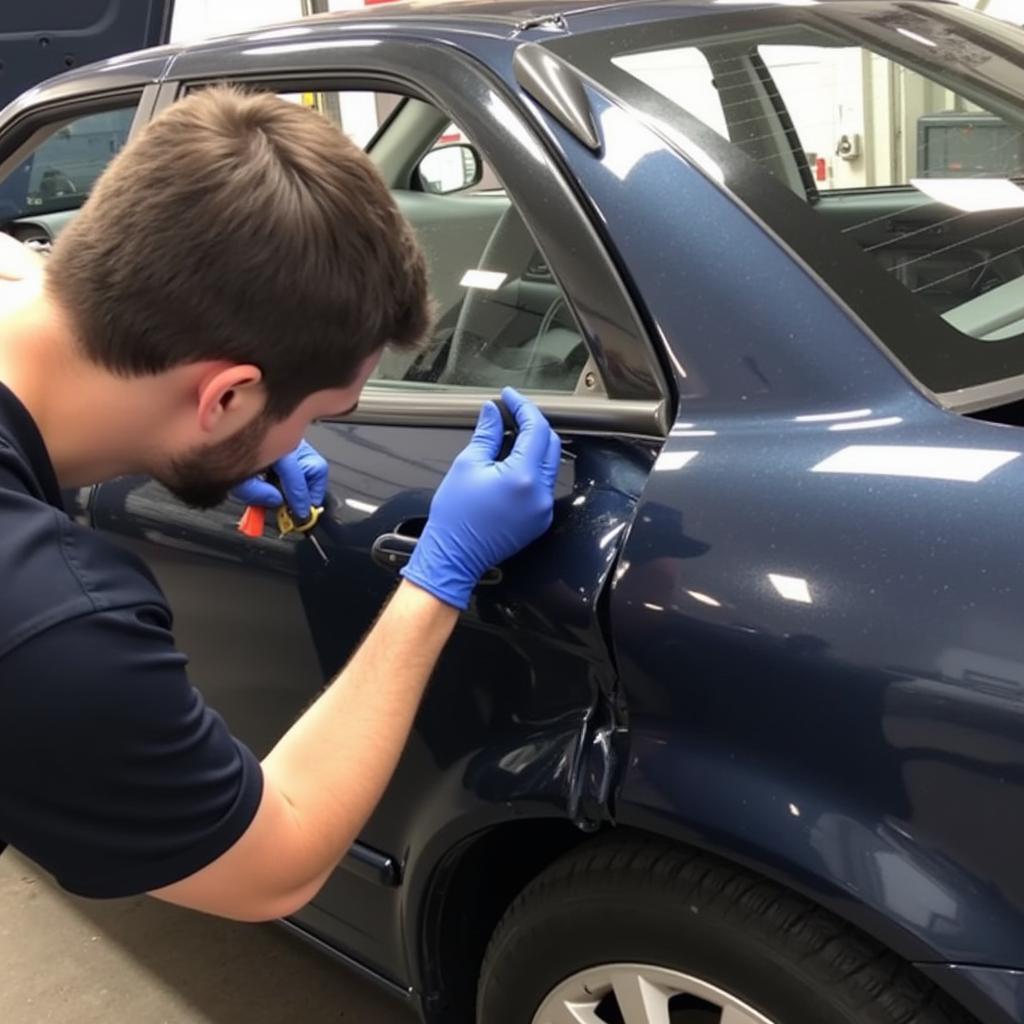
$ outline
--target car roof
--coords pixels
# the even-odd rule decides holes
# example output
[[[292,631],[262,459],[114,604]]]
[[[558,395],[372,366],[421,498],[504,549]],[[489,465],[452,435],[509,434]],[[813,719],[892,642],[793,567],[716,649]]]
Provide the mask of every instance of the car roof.
[[[750,10],[756,10],[785,0],[389,0],[378,0],[361,7],[268,24],[218,36],[181,40],[173,44],[131,52],[56,76],[40,87],[47,94],[99,87],[99,76],[110,74],[125,86],[160,80],[174,72],[178,57],[222,54],[292,36],[297,46],[329,40],[349,31],[378,33],[406,29],[413,34],[514,41],[521,31],[535,27],[541,32],[546,21],[565,19],[559,27],[575,33],[669,19],[697,16],[711,12],[724,18]],[[903,0],[813,0],[820,10],[860,4],[898,8]],[[914,4],[948,5],[954,0],[914,0]],[[7,112],[26,103],[24,96],[12,103]],[[41,93],[36,88],[31,102],[38,102]]]
[[[574,0],[467,0],[378,0],[362,7],[328,12],[282,23],[275,27],[286,27],[348,23],[355,21],[394,21],[419,20],[442,21],[453,26],[461,23],[482,21],[514,27],[525,23],[626,5],[631,0]],[[711,0],[679,0],[679,7],[705,7],[715,1]]]
[[[723,0],[578,0],[456,0],[395,0],[391,3],[377,0],[362,7],[319,14],[288,23],[294,25],[365,20],[419,19],[427,18],[455,23],[464,20],[486,20],[514,26],[559,16],[569,17],[575,14],[630,7],[642,20],[643,12],[663,12],[674,8],[678,13],[706,13],[711,8],[724,15],[730,10],[759,7],[782,0],[728,0],[728,5],[723,7]],[[863,0],[838,0],[842,3],[856,4]],[[952,0],[932,0],[937,3],[946,3]]]
[[[586,21],[585,31],[596,27],[606,11],[618,24],[715,13],[725,17],[785,0],[387,0],[376,0],[359,8],[340,10],[272,24],[231,34],[182,43],[181,49],[195,49],[207,44],[221,44],[229,40],[270,38],[272,33],[302,33],[308,39],[322,33],[372,24],[384,27],[414,25],[440,30],[477,33],[505,38],[520,30],[558,18],[565,19],[570,32]],[[812,0],[824,7],[852,5],[868,2],[897,7],[900,0]],[[915,0],[919,2],[946,5],[956,0]]]

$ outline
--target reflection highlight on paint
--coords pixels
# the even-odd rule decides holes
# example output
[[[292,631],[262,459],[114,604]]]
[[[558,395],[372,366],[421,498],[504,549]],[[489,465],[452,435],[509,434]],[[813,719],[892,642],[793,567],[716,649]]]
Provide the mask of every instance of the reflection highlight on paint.
[[[821,473],[859,474],[945,480],[960,482],[979,482],[996,470],[1019,457],[1019,452],[980,449],[915,446],[854,445],[841,449],[812,467],[810,471]]]
[[[676,470],[683,468],[696,458],[699,452],[693,451],[686,451],[684,452],[662,452],[658,457],[653,467],[653,471],[658,472]]]
[[[772,573],[768,573],[768,578],[774,588],[784,599],[800,603],[811,604],[812,600],[807,579]]]

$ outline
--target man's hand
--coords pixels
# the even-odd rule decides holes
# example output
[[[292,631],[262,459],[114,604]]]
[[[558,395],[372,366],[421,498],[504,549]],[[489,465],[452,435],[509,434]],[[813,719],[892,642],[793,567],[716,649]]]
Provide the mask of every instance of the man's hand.
[[[536,538],[551,523],[554,485],[560,459],[560,442],[537,408],[508,388],[502,396],[516,418],[520,433],[507,460],[496,462],[503,431],[499,410],[491,402],[484,408],[470,445],[459,455],[434,497],[430,518],[400,586],[370,634],[341,674],[263,760],[264,789],[260,807],[246,832],[230,850],[189,877],[153,893],[163,900],[242,920],[263,920],[291,914],[313,897],[365,825],[394,771],[430,675],[480,575]]]
[[[553,492],[561,454],[561,441],[536,406],[511,388],[505,388],[501,396],[516,420],[519,432],[512,450],[504,461],[496,462],[503,435],[503,423],[497,406],[491,401],[484,404],[471,442],[455,460],[432,500],[428,523],[402,576],[454,607],[465,609],[476,584],[489,567],[498,565],[549,529],[552,519]]]
[[[273,508],[286,504],[298,522],[303,522],[309,518],[311,507],[321,506],[325,498],[328,479],[328,464],[318,452],[303,440],[294,451],[275,462],[271,468],[280,482],[281,490],[260,477],[252,477],[231,491],[231,497],[245,504]]]

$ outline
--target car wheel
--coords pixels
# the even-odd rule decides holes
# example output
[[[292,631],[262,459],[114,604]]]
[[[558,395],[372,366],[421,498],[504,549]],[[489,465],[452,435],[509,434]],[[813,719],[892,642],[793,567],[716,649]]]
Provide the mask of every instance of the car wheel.
[[[763,878],[711,856],[658,841],[616,838],[583,846],[544,872],[521,893],[497,926],[484,960],[478,993],[477,1024],[906,1024],[968,1024],[972,1019],[906,963],[830,913]]]

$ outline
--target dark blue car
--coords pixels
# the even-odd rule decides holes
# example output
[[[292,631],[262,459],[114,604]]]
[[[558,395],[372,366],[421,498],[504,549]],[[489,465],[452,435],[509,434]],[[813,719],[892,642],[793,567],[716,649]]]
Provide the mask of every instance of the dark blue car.
[[[1007,1024],[1024,1021],[1024,467],[1024,59],[1024,32],[954,4],[896,0],[664,0],[532,5],[470,2],[373,7],[190,46],[153,49],[73,70],[16,98],[0,117],[0,195],[6,232],[44,251],[83,202],[91,182],[132,132],[185,92],[227,80],[317,106],[365,145],[425,245],[440,316],[422,351],[388,355],[353,415],[316,426],[309,439],[332,464],[330,505],[317,534],[328,562],[303,538],[240,535],[237,506],[197,514],[145,479],[124,479],[67,497],[76,515],[142,553],[167,590],[195,681],[257,755],[263,755],[350,654],[394,585],[442,474],[465,440],[481,401],[509,383],[534,396],[566,439],[553,530],[482,584],[441,662],[392,785],[350,855],[290,927],[412,1002],[431,1024]],[[9,98],[43,75],[162,38],[168,4],[67,3],[69,28],[38,30],[34,5],[0,14],[0,43]]]

